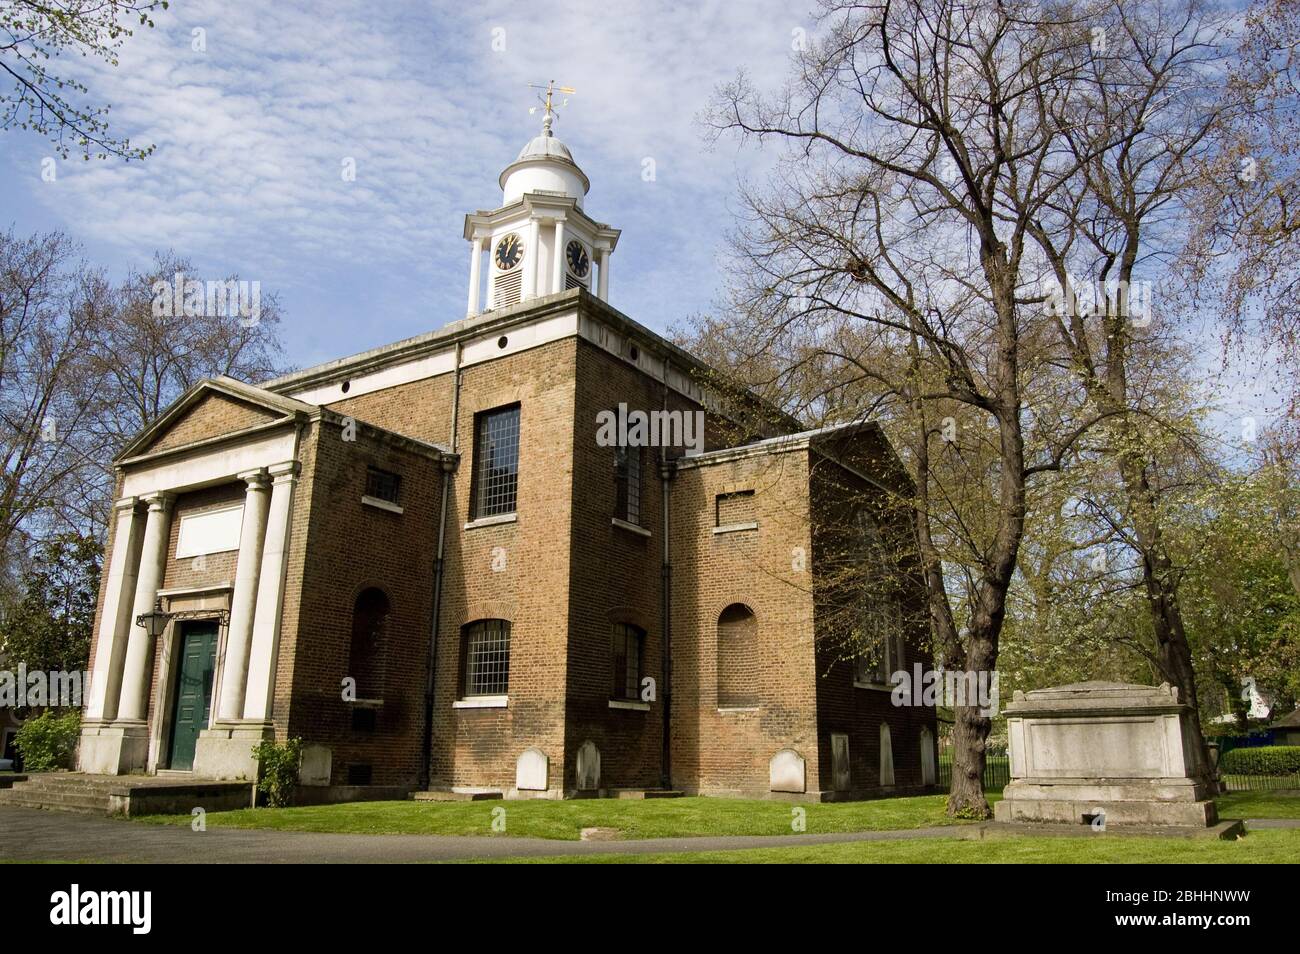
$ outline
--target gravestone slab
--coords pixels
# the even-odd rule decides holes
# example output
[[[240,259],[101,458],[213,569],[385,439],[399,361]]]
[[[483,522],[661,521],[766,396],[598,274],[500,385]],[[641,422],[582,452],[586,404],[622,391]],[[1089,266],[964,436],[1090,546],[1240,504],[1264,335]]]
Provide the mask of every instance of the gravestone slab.
[[[832,772],[832,783],[835,791],[848,791],[851,787],[851,776],[849,746],[849,736],[845,733],[831,733]]]
[[[599,750],[593,742],[588,739],[580,748],[577,755],[576,772],[576,783],[579,791],[594,791],[599,789],[601,769],[601,759]]]
[[[1006,708],[1011,780],[994,810],[997,821],[1084,824],[1205,827],[1217,821],[1213,782],[1201,766],[1200,754],[1194,751],[1188,726],[1193,713],[1178,700],[1178,691],[1167,683],[1157,687],[1105,682],[1087,682],[1028,692],[1017,691],[1013,703]]]
[[[541,750],[535,747],[530,747],[520,754],[517,760],[516,769],[516,788],[521,791],[545,791],[548,786],[549,759]]]
[[[804,758],[795,750],[786,748],[777,751],[769,761],[770,787],[771,792],[792,793],[804,793],[806,789],[806,764]]]

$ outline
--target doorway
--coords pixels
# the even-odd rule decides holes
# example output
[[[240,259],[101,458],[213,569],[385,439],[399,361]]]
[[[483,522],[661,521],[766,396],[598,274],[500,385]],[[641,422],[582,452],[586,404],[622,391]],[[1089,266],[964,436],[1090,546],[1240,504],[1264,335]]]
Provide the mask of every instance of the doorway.
[[[200,620],[182,623],[179,663],[173,710],[168,765],[172,770],[192,771],[197,740],[201,730],[207,728],[211,710],[215,661],[218,639],[218,624],[216,620]]]

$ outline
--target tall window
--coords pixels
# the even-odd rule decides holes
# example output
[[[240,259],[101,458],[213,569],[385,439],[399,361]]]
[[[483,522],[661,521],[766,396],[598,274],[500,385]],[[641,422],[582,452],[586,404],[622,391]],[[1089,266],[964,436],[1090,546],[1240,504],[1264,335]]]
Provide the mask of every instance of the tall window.
[[[721,708],[754,706],[758,704],[759,662],[757,619],[747,606],[737,603],[727,607],[720,615],[717,626],[717,705]]]
[[[520,406],[514,406],[481,413],[476,420],[474,475],[475,517],[482,518],[516,512],[519,450]]]
[[[635,626],[620,623],[614,625],[612,632],[612,662],[613,676],[612,699],[628,701],[638,701],[640,697],[640,690],[644,633]]]
[[[510,659],[510,622],[498,619],[475,621],[464,628],[464,697],[502,695],[508,694]]]
[[[367,588],[358,595],[354,605],[350,645],[349,674],[356,682],[356,691],[358,699],[375,699],[383,696],[384,641],[391,611],[389,600],[382,590],[375,588]]]
[[[860,651],[855,661],[855,682],[867,684],[890,685],[892,673],[905,667],[904,654],[904,637],[898,632],[886,632],[875,634],[866,634],[867,645]],[[893,626],[901,626],[901,620],[890,619]]]
[[[615,515],[626,522],[639,525],[640,507],[642,449],[638,447],[621,447],[616,449],[616,508]]]

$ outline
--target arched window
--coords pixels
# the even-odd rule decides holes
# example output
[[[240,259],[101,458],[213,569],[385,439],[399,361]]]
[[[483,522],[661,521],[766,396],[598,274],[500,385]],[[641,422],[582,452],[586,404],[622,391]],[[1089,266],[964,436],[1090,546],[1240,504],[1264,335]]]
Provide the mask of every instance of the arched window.
[[[464,697],[508,695],[509,678],[511,625],[509,621],[498,619],[486,619],[467,624],[463,630]]]
[[[384,678],[384,651],[391,606],[386,594],[380,589],[371,587],[362,591],[355,600],[352,621],[349,667],[349,675],[356,680],[357,699],[382,699]]]
[[[640,701],[643,658],[644,632],[635,626],[624,623],[615,623],[612,629],[611,657],[612,661],[612,699],[624,701]]]
[[[721,613],[717,626],[717,703],[720,708],[749,707],[757,705],[759,697],[758,688],[759,663],[758,658],[758,629],[755,615],[747,606],[737,603],[729,606]]]

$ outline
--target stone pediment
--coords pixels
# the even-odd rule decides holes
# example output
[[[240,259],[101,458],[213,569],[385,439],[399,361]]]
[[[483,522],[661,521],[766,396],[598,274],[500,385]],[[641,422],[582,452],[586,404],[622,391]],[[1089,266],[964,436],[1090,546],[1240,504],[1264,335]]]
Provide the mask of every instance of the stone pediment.
[[[153,423],[136,437],[118,457],[119,461],[145,454],[152,454],[201,443],[268,425],[295,420],[299,414],[315,410],[312,406],[227,378],[203,380],[184,394]]]

